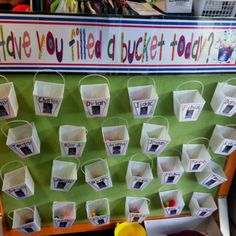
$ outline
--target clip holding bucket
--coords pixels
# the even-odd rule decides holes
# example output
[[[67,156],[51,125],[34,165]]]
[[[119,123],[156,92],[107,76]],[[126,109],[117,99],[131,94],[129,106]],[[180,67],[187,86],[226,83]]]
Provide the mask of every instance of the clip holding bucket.
[[[180,122],[192,121],[196,121],[199,117],[202,110],[205,104],[205,101],[202,96],[204,88],[203,84],[199,81],[192,80],[190,81],[184,82],[177,86],[176,90],[174,91],[173,92],[173,96],[174,112],[177,119]],[[197,83],[201,85],[201,91],[195,90],[197,89],[191,90],[178,90],[181,86],[185,84],[189,84],[190,83]]]
[[[8,80],[5,76],[1,75],[0,74],[0,78],[3,78],[6,82],[7,83],[0,84],[0,120],[3,119],[10,119],[16,117],[18,112],[18,108],[19,108],[15,90],[14,85],[13,83],[8,81]]]
[[[74,222],[76,218],[76,204],[75,202],[63,201],[61,202],[53,202],[52,209],[53,220],[53,224],[55,228],[66,229],[71,227]]]
[[[0,172],[1,178],[3,182],[2,189],[3,192],[17,200],[20,200],[31,196],[34,195],[34,182],[28,169],[22,162],[18,161],[13,161],[7,163],[1,167]],[[13,163],[19,163],[23,166],[12,171],[8,172],[3,175],[3,170],[5,167]]]
[[[92,224],[96,226],[109,224],[110,222],[110,213],[109,202],[107,198],[102,198],[104,199],[99,199],[91,201],[87,201],[86,204],[86,208],[87,216],[89,220]]]
[[[82,78],[79,83],[81,97],[83,104],[85,113],[87,117],[106,117],[107,115],[110,100],[109,81],[105,76],[98,74],[91,74]],[[96,77],[104,79],[107,83],[99,84],[93,84],[81,85],[81,82],[90,77]]]
[[[128,222],[131,222],[142,223],[149,214],[149,209],[150,201],[148,198],[140,197],[126,197],[125,210],[125,214]]]
[[[0,127],[3,134],[7,137],[6,145],[14,152],[19,156],[22,158],[26,158],[40,153],[40,142],[38,134],[35,126],[33,122],[29,123],[28,121],[22,120],[16,120],[6,123]],[[8,134],[5,133],[4,129],[6,125],[10,124],[13,123],[24,123],[24,124],[13,128],[9,128],[8,130]]]
[[[61,125],[59,129],[59,138],[61,153],[62,156],[75,157],[81,157],[83,153],[87,140],[87,129],[84,127],[68,125]]]
[[[224,82],[218,82],[214,93],[210,104],[215,114],[221,115],[223,116],[232,117],[236,112],[236,86],[234,85],[229,84],[227,83],[233,80],[236,80],[236,78],[232,78]]]
[[[195,216],[203,218],[210,216],[216,209],[217,211],[217,207],[213,198],[211,194],[207,193],[198,192],[194,192],[189,203],[189,206],[192,216]]]
[[[15,229],[20,232],[25,234],[29,234],[35,232],[39,232],[41,229],[41,219],[39,215],[38,211],[35,205],[32,207],[27,207],[16,209],[13,212],[13,217],[12,219],[8,213],[8,215],[13,221],[12,229]]]
[[[133,114],[134,118],[144,118],[151,117],[154,115],[156,107],[158,100],[158,96],[156,90],[156,85],[154,79],[150,78],[148,79],[150,79],[152,83],[151,85],[137,86],[129,86],[130,82],[130,81],[135,79],[135,77],[131,77],[127,82],[127,85],[129,98],[130,104]]]
[[[60,73],[56,71],[41,70],[43,71],[37,71],[34,77],[34,83],[33,96],[35,111],[36,115],[45,116],[57,117],[62,103],[64,92],[65,85],[65,81],[64,76]],[[37,75],[41,72],[48,72],[52,73],[53,72],[57,73],[60,77],[62,79],[63,83],[55,83],[36,80]]]

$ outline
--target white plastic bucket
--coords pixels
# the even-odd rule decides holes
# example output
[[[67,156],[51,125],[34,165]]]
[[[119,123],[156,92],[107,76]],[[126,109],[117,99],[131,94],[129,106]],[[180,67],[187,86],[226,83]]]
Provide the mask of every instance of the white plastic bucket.
[[[189,205],[190,210],[192,215],[194,216],[201,217],[207,217],[211,215],[217,208],[216,204],[211,194],[207,193],[198,192],[194,192],[192,195]]]
[[[76,206],[75,202],[65,201],[61,201],[63,202],[53,202],[52,210],[53,218],[53,224],[55,228],[62,228],[60,229],[66,228],[70,228],[74,222],[76,218]]]
[[[47,116],[57,117],[62,103],[64,92],[65,84],[65,80],[62,74],[56,71],[49,71],[45,70],[45,71],[37,71],[34,77],[34,85],[33,94],[35,111],[36,115]],[[49,73],[50,73],[54,72],[58,74],[63,81],[63,83],[55,83],[36,80],[36,78],[40,72]]]
[[[125,214],[128,222],[131,222],[142,223],[149,214],[149,209],[150,201],[148,198],[140,197],[126,197],[125,210]]]
[[[175,156],[166,156],[160,157],[161,156],[157,157],[157,174],[161,184],[164,185],[166,185],[177,184],[184,172],[184,169],[179,159],[179,157]]]
[[[108,156],[119,156],[124,155],[126,154],[129,142],[128,123],[125,119],[117,117],[113,117],[106,119],[102,124],[102,135],[106,150]],[[103,126],[110,120],[120,120],[125,123],[125,125],[121,125]]]
[[[146,121],[148,122],[146,123],[143,123],[140,141],[140,143],[143,153],[150,154],[154,154],[159,155],[167,146],[170,143],[171,139],[168,132],[169,132],[169,123],[168,119],[162,116],[156,116]],[[147,123],[155,118],[161,118],[165,120],[166,121],[166,125],[161,125]]]
[[[86,204],[86,208],[87,216],[89,220],[92,224],[96,226],[101,225],[109,224],[110,220],[110,213],[109,202],[107,198],[102,198],[104,199],[99,199],[91,201],[87,201]]]
[[[8,217],[13,220],[13,223],[12,228],[20,232],[25,234],[29,234],[35,232],[39,232],[41,229],[41,220],[37,209],[36,206],[31,206],[33,207],[27,207],[16,209],[13,212],[13,219],[8,213]]]
[[[67,161],[63,161],[59,160],[55,159],[57,160],[53,160],[52,172],[51,177],[51,188],[52,190],[65,191],[65,192],[69,191],[77,180],[77,172],[79,167],[79,163],[78,165],[75,163]]]
[[[164,215],[167,216],[173,216],[180,215],[183,209],[185,204],[183,199],[182,194],[179,190],[171,190],[167,191],[159,192],[160,202],[161,200],[161,205],[164,211]]]
[[[8,81],[8,80],[5,76],[1,75],[0,74],[0,78],[3,78],[6,82],[7,83],[0,84],[0,119],[8,119],[16,117],[18,112],[18,103],[13,83]]]
[[[13,162],[9,162],[2,166],[0,171],[2,182],[3,180],[2,191],[4,192],[10,196],[17,200],[20,200],[31,196],[34,195],[34,182],[27,167],[21,162],[19,161],[11,161]],[[8,172],[3,175],[3,169],[14,163],[20,163],[21,167],[22,165],[23,167],[15,169],[15,170]]]
[[[147,162],[135,161],[132,159],[138,154],[136,154],[132,156],[129,161],[127,170],[126,175],[126,181],[128,189],[137,190],[143,190],[150,184],[153,179],[152,169],[153,165],[152,159],[149,156],[145,155],[145,156],[151,160],[151,165],[148,163]]]
[[[236,78],[232,78],[222,83],[223,82],[218,82],[213,96],[210,104],[215,114],[216,114],[229,117],[233,116],[236,112],[236,86],[227,83],[233,80],[236,80]]]
[[[84,127],[75,126],[69,125],[61,125],[59,129],[59,138],[61,153],[62,156],[75,157],[81,157],[83,153],[83,151],[87,141],[87,129]]]
[[[236,150],[236,129],[234,128],[220,125],[216,125],[211,136],[209,144],[212,150],[215,154],[225,155],[227,156],[229,155]],[[227,125],[230,126],[236,126],[234,125]]]
[[[100,191],[112,187],[112,182],[108,165],[107,160],[99,159],[94,159],[84,163],[81,165],[81,169],[85,176],[85,180],[91,187],[97,191]],[[84,171],[83,169],[84,166]],[[90,161],[90,165],[89,163]]]
[[[19,156],[22,158],[26,158],[40,153],[40,142],[36,128],[33,122],[29,123],[28,121],[20,120],[15,120],[4,124],[1,128],[2,133],[7,137],[6,145],[14,152]],[[22,123],[24,124],[13,128],[9,128],[8,130],[8,134],[6,134],[4,130],[5,126],[13,123]]]
[[[151,85],[137,86],[130,86],[130,82],[136,78],[134,77],[132,78],[131,78],[127,81],[127,85],[129,98],[130,103],[134,118],[141,118],[152,117],[154,114],[158,100],[158,96],[156,92],[156,85],[154,79],[150,78],[149,79],[152,83]]]
[[[221,184],[227,180],[227,178],[221,166],[214,162],[215,161],[210,161],[207,165],[202,172],[195,173],[198,183],[206,188],[210,189],[215,187]]]
[[[106,117],[108,111],[110,99],[109,82],[109,81],[105,76],[98,74],[91,74],[82,78],[79,83],[81,97],[83,104],[85,113],[87,117]],[[93,84],[81,85],[81,82],[86,79],[90,78],[91,77],[96,77],[104,79],[107,83],[97,84]]]
[[[190,81],[184,82],[177,86],[176,90],[174,91],[173,92],[173,96],[174,112],[179,122],[194,121],[198,119],[201,112],[205,104],[205,101],[202,96],[204,88],[203,84],[199,81],[192,80]],[[190,84],[191,83],[197,83],[201,85],[201,91],[195,90],[197,89],[191,90],[180,90],[178,91],[179,88],[186,84]]]
[[[211,157],[209,153],[209,147],[205,148],[207,147],[203,144],[192,144],[193,141],[200,140],[207,140],[208,144],[209,142],[208,138],[200,137],[198,138],[196,138],[189,141],[188,144],[183,144],[182,149],[182,157],[181,161],[184,168],[186,172],[200,172],[204,169],[211,159]]]

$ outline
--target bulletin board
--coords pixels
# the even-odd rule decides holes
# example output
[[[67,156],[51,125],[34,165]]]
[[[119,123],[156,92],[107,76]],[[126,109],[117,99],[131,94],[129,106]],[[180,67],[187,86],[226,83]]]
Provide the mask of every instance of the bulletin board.
[[[88,222],[85,207],[85,202],[105,197],[109,199],[111,214],[111,220],[125,220],[125,200],[126,196],[148,197],[151,201],[150,208],[150,216],[163,216],[161,205],[158,192],[173,189],[178,189],[182,192],[185,203],[184,213],[189,213],[188,203],[194,191],[211,193],[215,197],[218,187],[209,190],[199,185],[194,173],[185,173],[177,185],[164,186],[160,184],[157,174],[157,164],[155,155],[150,155],[153,161],[153,166],[152,170],[154,178],[150,185],[143,191],[128,190],[125,177],[129,159],[135,154],[142,153],[140,145],[140,137],[143,122],[147,122],[149,118],[139,119],[134,119],[129,102],[127,87],[127,82],[131,75],[105,75],[109,81],[111,98],[107,117],[101,118],[87,118],[83,108],[78,85],[80,80],[85,75],[81,74],[63,73],[65,80],[65,89],[63,101],[58,117],[35,116],[33,100],[33,83],[34,73],[1,73],[14,83],[19,105],[19,111],[16,120],[25,120],[35,123],[41,143],[41,149],[40,154],[26,159],[22,159],[12,152],[6,145],[6,137],[0,133],[0,167],[8,162],[20,160],[28,167],[35,184],[35,191],[34,195],[23,200],[16,200],[2,193],[3,208],[8,227],[11,228],[12,223],[7,214],[15,209],[27,206],[36,205],[42,220],[42,226],[52,225],[52,201],[74,201],[77,205],[77,212],[76,223]],[[216,124],[224,125],[235,123],[235,117],[226,117],[214,114],[210,104],[217,82],[225,81],[235,76],[231,74],[223,75],[215,74],[209,75],[138,75],[131,81],[130,85],[144,85],[151,84],[153,79],[156,85],[156,90],[159,97],[155,115],[163,116],[169,120],[171,142],[160,156],[180,156],[183,144],[188,142],[192,139],[200,137],[210,138]],[[85,181],[84,174],[78,169],[78,180],[69,192],[63,192],[50,190],[50,183],[52,164],[53,160],[60,155],[59,136],[59,125],[70,125],[85,126],[88,131],[85,149],[80,161],[81,165],[90,159],[103,158],[107,159],[112,179],[113,187],[96,193]],[[181,82],[196,80],[203,82],[204,88],[203,96],[206,101],[204,108],[198,120],[193,122],[178,122],[173,112],[173,92]],[[130,140],[126,156],[107,157],[102,137],[101,127],[103,122],[109,117],[119,117],[127,120]],[[56,73],[43,72],[38,74],[38,79],[44,81],[61,82]],[[213,154],[210,149],[210,154],[215,161],[224,167],[227,158]],[[85,84],[104,83],[103,79],[96,77],[92,77],[82,82]],[[199,85],[191,83],[184,85],[184,89],[199,89]],[[140,154],[135,156],[135,160],[150,161]],[[162,119],[153,119],[152,123],[165,125]],[[7,167],[4,172],[17,168],[17,163]],[[1,120],[0,125],[6,124],[7,120]],[[74,161],[71,157],[67,160]]]

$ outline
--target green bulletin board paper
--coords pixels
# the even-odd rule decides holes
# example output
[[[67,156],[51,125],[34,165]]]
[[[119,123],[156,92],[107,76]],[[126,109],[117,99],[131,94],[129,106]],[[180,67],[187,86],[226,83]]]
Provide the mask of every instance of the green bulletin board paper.
[[[95,158],[106,158],[106,153],[102,138],[101,128],[102,122],[107,118],[86,118],[79,92],[78,84],[83,75],[79,74],[63,74],[66,82],[63,102],[57,118],[52,117],[36,116],[34,111],[33,96],[33,73],[24,74],[18,73],[12,74],[3,74],[14,83],[19,105],[17,120],[26,120],[35,123],[41,143],[41,154],[23,160],[15,154],[5,145],[6,137],[1,133],[0,138],[0,165],[15,160],[21,160],[29,169],[35,184],[35,191],[34,195],[24,200],[15,200],[4,193],[2,195],[4,210],[7,222],[10,228],[12,223],[6,214],[15,209],[35,204],[39,211],[43,225],[52,225],[52,201],[75,201],[77,205],[77,223],[87,221],[85,206],[86,201],[107,197],[110,203],[111,219],[125,219],[125,196],[137,196],[150,198],[151,202],[150,209],[150,216],[163,216],[158,192],[171,189],[178,189],[182,191],[185,203],[184,214],[189,212],[188,205],[193,191],[208,192],[215,196],[217,188],[209,190],[198,184],[194,173],[185,173],[177,185],[161,186],[157,177],[156,156],[152,155],[154,163],[153,171],[154,179],[148,187],[142,191],[127,190],[125,177],[129,158],[134,154],[142,152],[139,144],[142,126],[148,119],[134,119],[130,107],[127,90],[127,80],[132,76],[126,75],[108,75],[111,96],[110,105],[107,117],[121,117],[128,120],[130,141],[126,156],[112,157],[107,158],[114,187],[96,193],[85,181],[83,173],[78,170],[78,180],[69,192],[63,192],[50,190],[50,183],[52,163],[53,159],[60,155],[59,136],[59,125],[72,125],[85,126],[88,131],[87,142],[83,155],[80,160],[81,164]],[[156,88],[159,98],[155,115],[165,116],[169,121],[171,142],[160,156],[177,155],[176,148],[180,153],[183,144],[196,137],[203,137],[210,138],[215,124],[233,124],[236,117],[225,117],[214,114],[210,106],[211,99],[218,81],[225,81],[234,75],[210,75],[168,75],[138,76],[132,81],[131,85],[151,84],[150,77],[156,81]],[[179,84],[189,80],[200,80],[204,85],[205,89],[203,94],[206,104],[198,120],[194,122],[178,122],[173,111],[172,93]],[[61,82],[56,74],[44,73],[39,75],[38,79],[57,82]],[[102,79],[93,78],[83,81],[83,84],[91,83],[105,83]],[[196,84],[184,85],[184,89],[191,89],[200,88]],[[220,157],[214,160],[223,166],[226,158]],[[18,164],[14,164],[7,167],[4,172],[16,169]],[[134,160],[148,161],[141,155]],[[158,124],[165,124],[160,120],[156,120]],[[8,121],[0,121],[1,126]],[[71,157],[67,160],[74,161]]]

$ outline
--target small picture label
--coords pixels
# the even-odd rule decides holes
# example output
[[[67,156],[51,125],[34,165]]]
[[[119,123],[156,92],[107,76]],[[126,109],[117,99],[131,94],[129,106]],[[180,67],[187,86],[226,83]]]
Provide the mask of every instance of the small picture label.
[[[60,104],[61,100],[59,99],[48,97],[39,97],[37,96],[36,98],[40,113],[51,115],[53,115]]]
[[[101,100],[97,100],[91,101],[93,100],[85,101],[85,105],[86,111],[90,116],[100,116],[104,115],[106,109],[107,103],[108,105],[108,101],[107,99],[103,100],[105,99]]]
[[[151,153],[160,154],[164,149],[167,146],[168,142],[168,141],[163,140],[151,139],[152,138],[148,139],[147,148],[146,146],[146,151],[147,153]]]
[[[156,100],[144,100],[146,101],[141,101],[133,102],[133,107],[134,105],[135,111],[137,116],[148,116],[152,115],[156,102]]]

